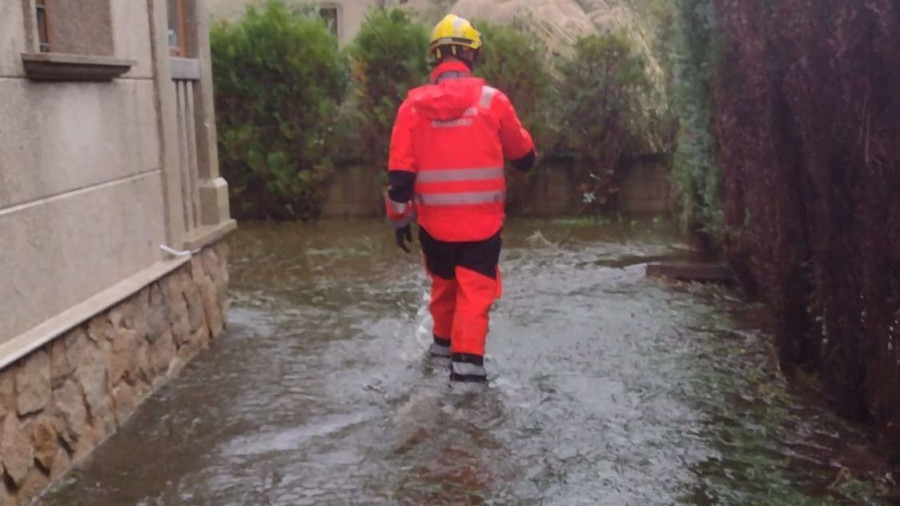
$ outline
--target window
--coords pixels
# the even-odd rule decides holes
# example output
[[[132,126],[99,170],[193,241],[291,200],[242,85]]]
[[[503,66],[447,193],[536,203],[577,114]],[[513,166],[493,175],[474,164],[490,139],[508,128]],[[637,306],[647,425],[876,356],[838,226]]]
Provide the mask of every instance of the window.
[[[43,53],[60,53],[101,56],[113,56],[113,40],[110,0],[33,0],[29,3],[33,6],[35,28],[33,39],[33,50]]]
[[[321,7],[319,10],[319,14],[335,37],[339,37],[338,26],[338,7]]]
[[[170,56],[187,57],[190,51],[188,38],[187,21],[185,6],[185,0],[168,0],[168,18],[169,38]]]
[[[49,27],[46,9],[46,0],[36,0],[36,18],[38,34],[39,50],[41,52],[49,52],[51,48],[50,43]]]
[[[114,58],[114,46],[111,9],[111,0],[24,0],[22,4],[31,28],[28,32],[27,50],[21,56],[26,74],[33,80],[76,81],[105,81],[121,76],[134,65],[134,61]]]

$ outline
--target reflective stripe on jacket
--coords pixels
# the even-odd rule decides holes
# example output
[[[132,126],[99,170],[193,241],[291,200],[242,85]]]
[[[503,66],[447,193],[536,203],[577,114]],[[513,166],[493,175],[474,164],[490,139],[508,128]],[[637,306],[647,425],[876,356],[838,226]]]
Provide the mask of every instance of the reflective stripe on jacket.
[[[437,67],[432,75],[432,83],[412,90],[400,108],[393,130],[390,149],[389,170],[415,173],[414,203],[419,222],[434,238],[444,241],[458,242],[483,240],[495,234],[503,226],[506,188],[504,165],[506,159],[520,159],[535,149],[530,134],[523,128],[511,103],[503,93],[485,84],[483,80],[472,77],[466,66],[460,62],[448,62]]]

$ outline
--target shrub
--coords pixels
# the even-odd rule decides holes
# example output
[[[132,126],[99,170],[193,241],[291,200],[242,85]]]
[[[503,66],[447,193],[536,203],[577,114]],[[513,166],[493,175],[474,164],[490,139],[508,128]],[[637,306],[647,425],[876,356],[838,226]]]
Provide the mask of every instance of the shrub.
[[[647,125],[642,104],[650,91],[650,83],[644,68],[644,60],[625,34],[605,34],[582,38],[576,43],[575,57],[562,63],[560,70],[563,80],[559,94],[559,109],[561,113],[562,145],[564,149],[574,154],[576,169],[581,181],[581,188],[589,208],[600,210],[608,209],[614,204],[623,161],[629,156],[643,153],[647,145]]]
[[[233,213],[238,218],[303,219],[317,216],[324,195],[323,184],[332,166],[331,159],[336,142],[334,130],[336,111],[346,89],[347,71],[335,38],[321,20],[290,10],[280,1],[272,0],[260,9],[249,7],[243,20],[234,24],[218,23],[210,30],[220,158],[222,173],[229,180]]]
[[[424,27],[412,21],[407,13],[398,9],[372,9],[350,49],[355,86],[354,100],[350,108],[356,112],[349,117],[359,139],[357,147],[358,153],[368,162],[375,162],[380,169],[386,163],[391,130],[398,108],[410,89],[426,82],[428,77],[427,53],[428,36]]]

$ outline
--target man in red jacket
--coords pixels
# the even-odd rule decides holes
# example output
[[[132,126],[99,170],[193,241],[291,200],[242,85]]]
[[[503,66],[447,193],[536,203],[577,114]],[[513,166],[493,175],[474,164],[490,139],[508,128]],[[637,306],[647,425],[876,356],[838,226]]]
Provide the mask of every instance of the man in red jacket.
[[[433,30],[429,49],[436,60],[430,83],[412,90],[399,109],[392,134],[389,161],[390,185],[386,202],[388,217],[394,226],[399,247],[408,252],[407,241],[412,241],[411,222],[419,220],[419,238],[432,284],[430,310],[434,320],[432,356],[451,358],[451,382],[485,383],[484,354],[491,306],[502,290],[498,265],[505,212],[506,183],[503,163],[509,159],[517,170],[528,171],[534,163],[536,154],[531,136],[523,127],[507,96],[471,75],[482,44],[481,37],[468,20],[449,14]]]

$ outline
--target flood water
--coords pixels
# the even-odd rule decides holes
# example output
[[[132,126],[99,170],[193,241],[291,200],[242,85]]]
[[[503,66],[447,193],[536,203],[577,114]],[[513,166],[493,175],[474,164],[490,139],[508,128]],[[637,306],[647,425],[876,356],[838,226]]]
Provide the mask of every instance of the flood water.
[[[374,222],[324,222],[317,224],[243,225],[232,239],[230,327],[225,335],[141,407],[129,423],[40,503],[46,505],[291,505],[395,504],[410,505],[800,505],[879,504],[865,486],[850,482],[830,487],[841,466],[828,448],[857,435],[830,416],[824,408],[787,392],[772,368],[770,341],[760,327],[759,309],[721,287],[667,284],[644,279],[644,262],[688,253],[688,247],[657,223],[619,224],[524,221],[507,226],[503,259],[504,297],[494,308],[486,366],[492,387],[480,396],[451,392],[446,364],[433,364],[425,357],[430,338],[426,282],[419,257],[398,251],[385,224]]]

